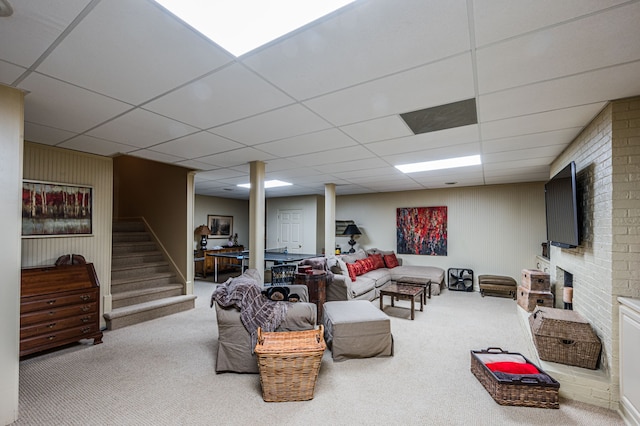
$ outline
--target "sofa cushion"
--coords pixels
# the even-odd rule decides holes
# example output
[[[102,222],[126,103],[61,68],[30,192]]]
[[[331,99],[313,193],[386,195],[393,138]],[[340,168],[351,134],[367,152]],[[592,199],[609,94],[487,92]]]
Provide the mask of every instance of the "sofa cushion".
[[[375,280],[375,287],[378,288],[386,284],[391,280],[391,276],[390,271],[386,268],[382,268],[367,272],[364,277]]]
[[[352,280],[352,283],[350,287],[351,291],[351,296],[354,298],[358,298],[364,294],[371,292],[375,287],[375,280],[369,277],[362,275],[364,276],[357,276],[356,280]]]
[[[372,260],[367,257],[368,258],[356,260],[356,263],[362,265],[363,271],[363,273],[365,273],[375,269],[374,266],[373,260]]]
[[[386,267],[391,269],[396,267],[399,266],[398,260],[397,259],[395,253],[390,253],[392,254],[386,254],[383,256],[384,262]]]

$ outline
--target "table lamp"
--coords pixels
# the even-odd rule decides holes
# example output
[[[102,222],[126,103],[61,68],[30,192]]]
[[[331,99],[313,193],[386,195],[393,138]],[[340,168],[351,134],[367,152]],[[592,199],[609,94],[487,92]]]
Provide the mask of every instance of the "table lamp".
[[[195,230],[195,234],[201,236],[200,245],[200,249],[204,251],[205,250],[207,249],[207,237],[211,232],[207,225],[201,225]]]
[[[343,233],[343,235],[351,235],[351,239],[347,242],[351,247],[349,251],[349,253],[354,253],[355,251],[354,246],[357,242],[353,239],[355,235],[360,235],[362,234],[357,225],[353,224],[349,224],[346,228]]]

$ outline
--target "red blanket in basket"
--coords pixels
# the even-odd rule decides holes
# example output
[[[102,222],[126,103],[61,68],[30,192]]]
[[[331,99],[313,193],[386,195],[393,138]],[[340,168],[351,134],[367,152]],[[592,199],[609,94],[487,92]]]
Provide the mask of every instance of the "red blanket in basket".
[[[492,372],[501,372],[511,374],[538,374],[539,372],[535,365],[527,363],[509,362],[494,362],[485,364]]]

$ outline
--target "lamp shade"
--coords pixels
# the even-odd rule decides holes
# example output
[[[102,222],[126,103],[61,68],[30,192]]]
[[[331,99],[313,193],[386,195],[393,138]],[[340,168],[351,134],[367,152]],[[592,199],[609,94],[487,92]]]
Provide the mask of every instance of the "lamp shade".
[[[201,225],[195,230],[195,234],[198,235],[202,236],[211,234],[211,232],[207,225]]]
[[[358,225],[353,224],[349,224],[346,228],[343,233],[343,235],[361,235],[361,232],[357,226]]]

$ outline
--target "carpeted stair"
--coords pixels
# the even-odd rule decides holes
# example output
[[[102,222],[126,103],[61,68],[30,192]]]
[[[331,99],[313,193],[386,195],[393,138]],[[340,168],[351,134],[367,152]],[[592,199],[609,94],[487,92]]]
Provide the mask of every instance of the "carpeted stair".
[[[112,311],[104,314],[108,329],[112,330],[194,308],[195,304],[195,295],[184,295],[183,285],[179,283],[169,265],[142,221],[115,221],[113,224],[111,281]]]

